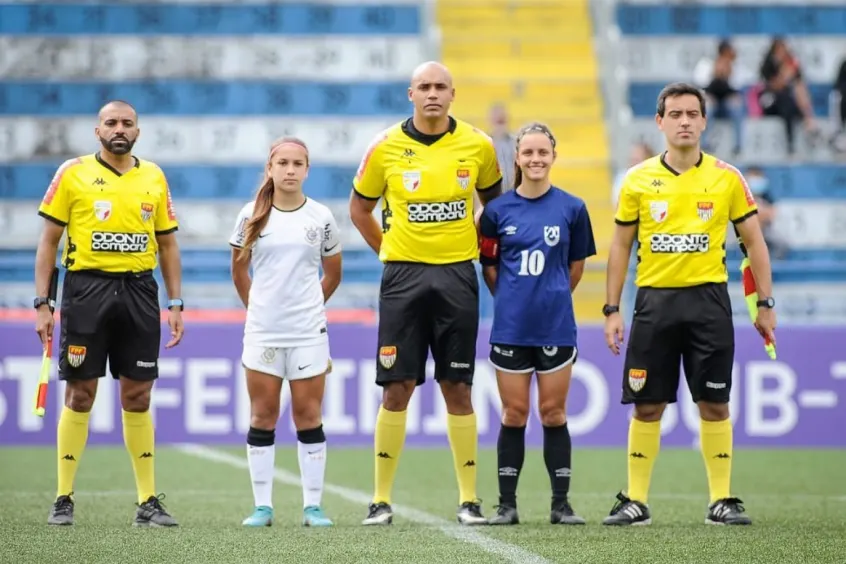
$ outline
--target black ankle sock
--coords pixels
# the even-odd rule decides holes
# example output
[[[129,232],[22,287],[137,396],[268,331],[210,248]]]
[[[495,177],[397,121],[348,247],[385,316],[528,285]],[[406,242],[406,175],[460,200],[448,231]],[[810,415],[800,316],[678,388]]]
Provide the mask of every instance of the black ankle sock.
[[[553,504],[567,499],[570,486],[571,470],[571,456],[572,448],[570,435],[566,422],[563,426],[550,427],[544,426],[544,458],[551,484]]]
[[[525,452],[525,426],[519,427],[509,427],[502,425],[499,433],[497,446],[498,458],[498,472],[500,499],[500,504],[516,506],[516,491],[520,473],[524,462]]]

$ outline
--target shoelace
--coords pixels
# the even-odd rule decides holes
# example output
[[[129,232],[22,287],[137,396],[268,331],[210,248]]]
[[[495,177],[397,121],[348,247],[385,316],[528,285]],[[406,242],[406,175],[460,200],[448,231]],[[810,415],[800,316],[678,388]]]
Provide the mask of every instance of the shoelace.
[[[63,498],[61,501],[57,502],[55,509],[55,513],[61,515],[65,515],[70,514],[73,506],[72,502],[68,498]]]

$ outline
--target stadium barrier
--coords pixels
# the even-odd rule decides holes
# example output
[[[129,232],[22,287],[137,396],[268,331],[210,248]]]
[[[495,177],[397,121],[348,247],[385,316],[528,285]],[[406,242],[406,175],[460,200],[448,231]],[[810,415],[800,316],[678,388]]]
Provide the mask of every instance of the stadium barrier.
[[[738,325],[732,409],[736,443],[741,446],[781,447],[794,446],[846,447],[846,412],[840,402],[846,400],[846,327],[788,327],[778,333],[778,360],[770,361],[765,354],[760,336],[749,325]],[[159,382],[154,393],[154,415],[159,443],[243,444],[249,423],[249,405],[240,364],[242,325],[231,323],[189,323],[182,343],[174,349],[162,351]],[[334,370],[327,380],[324,408],[324,426],[330,442],[336,446],[370,445],[382,392],[374,383],[376,356],[376,330],[373,325],[337,324],[329,326]],[[54,443],[57,413],[60,409],[64,386],[55,382],[55,359],[46,415],[42,420],[31,412],[41,362],[40,348],[31,323],[0,322],[0,445],[46,445]],[[624,446],[631,409],[619,404],[623,359],[608,352],[600,327],[586,327],[579,332],[579,351],[568,408],[569,424],[576,448],[592,446]],[[430,361],[428,382],[417,391],[409,409],[407,445],[417,447],[447,444],[444,404],[431,380],[432,366]],[[478,340],[474,398],[481,446],[495,446],[499,427],[500,406],[493,369],[487,360],[489,330],[483,327]],[[90,444],[122,444],[120,405],[115,382],[108,378],[102,380],[91,421]],[[679,403],[669,407],[663,421],[663,446],[691,446],[697,445],[699,418],[685,386],[680,386]],[[277,437],[279,444],[295,444],[296,436],[290,421],[289,396],[286,385]],[[526,439],[530,446],[541,446],[543,433],[534,410]]]

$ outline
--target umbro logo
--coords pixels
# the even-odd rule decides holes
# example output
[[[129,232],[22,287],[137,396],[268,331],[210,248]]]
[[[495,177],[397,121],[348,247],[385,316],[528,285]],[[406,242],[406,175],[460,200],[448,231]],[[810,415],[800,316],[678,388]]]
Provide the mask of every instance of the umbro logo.
[[[652,181],[651,185],[654,187],[659,187],[664,185],[664,184],[661,180],[657,179],[656,179]]]
[[[416,153],[411,149],[405,149],[403,156],[404,158],[408,158],[415,157]]]
[[[712,458],[723,459],[727,459],[731,458],[729,454],[727,453],[718,453]]]
[[[463,466],[466,467],[471,467],[476,466],[476,464],[474,460],[467,460],[469,461],[465,462]]]
[[[64,460],[71,461],[76,461],[76,460],[74,456],[70,454],[67,454],[61,458]]]
[[[138,457],[142,459],[147,458],[153,458],[153,454],[149,452],[144,452]]]
[[[390,459],[393,458],[387,453],[383,451],[382,451],[377,454],[378,459],[379,458]]]
[[[105,185],[106,183],[102,178],[98,178],[94,180],[92,184],[95,185]]]
[[[631,458],[635,458],[646,459],[647,457],[641,453],[639,452],[634,452],[629,455]]]

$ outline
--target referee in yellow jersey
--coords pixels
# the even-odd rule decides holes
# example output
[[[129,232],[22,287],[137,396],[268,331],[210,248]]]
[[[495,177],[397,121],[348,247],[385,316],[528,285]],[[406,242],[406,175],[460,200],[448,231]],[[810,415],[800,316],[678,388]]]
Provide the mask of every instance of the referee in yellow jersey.
[[[391,493],[397,465],[405,440],[407,407],[416,386],[424,383],[428,351],[435,361],[434,379],[439,383],[448,413],[447,429],[459,488],[458,522],[467,525],[486,524],[476,495],[477,425],[471,399],[479,318],[479,284],[473,260],[478,258],[478,237],[474,221],[474,191],[483,205],[501,194],[501,176],[492,139],[477,129],[448,115],[455,93],[449,71],[440,63],[428,62],[414,71],[408,94],[414,106],[413,116],[379,134],[366,152],[355,178],[350,205],[351,220],[385,265],[380,289],[377,383],[385,389],[375,428],[375,491],[364,525],[387,525],[392,522]],[[382,227],[371,213],[382,198]]]
[[[97,153],[69,160],[58,169],[37,211],[45,220],[36,255],[36,329],[43,343],[52,338],[54,319],[48,305],[48,290],[60,240],[67,229],[62,261],[66,271],[62,292],[59,364],[59,378],[68,384],[57,432],[58,478],[57,498],[47,519],[50,525],[73,525],[74,478],[87,441],[89,417],[96,395],[98,379],[105,375],[107,358],[112,376],[119,381],[125,443],[131,459],[139,495],[134,526],[174,526],[178,523],[166,511],[156,493],[154,481],[154,430],[149,408],[153,384],[158,375],[158,360],[161,334],[158,286],[153,276],[158,254],[169,300],[171,338],[166,347],[176,346],[182,337],[181,262],[175,234],[178,226],[165,176],[158,166],[130,154],[139,134],[137,113],[129,103],[114,101],[102,107],[95,132],[103,148]]]
[[[623,183],[615,219],[617,224],[608,260],[605,334],[608,346],[617,355],[623,338],[623,320],[618,309],[633,240],[638,239],[637,289],[632,326],[625,357],[622,404],[634,404],[634,415],[628,431],[628,492],[620,494],[604,525],[646,525],[652,521],[647,501],[651,475],[660,444],[660,420],[667,404],[676,402],[682,366],[693,401],[697,403],[701,421],[701,448],[707,472],[710,495],[706,523],[749,525],[741,500],[731,495],[730,486],[733,442],[729,408],[735,342],[730,301],[727,289],[726,236],[731,221],[745,242],[760,299],[756,328],[771,339],[776,325],[769,254],[760,229],[755,201],[741,173],[732,166],[700,151],[700,137],[706,126],[704,95],[694,86],[678,83],[665,87],[658,97],[656,122],[666,139],[667,151],[630,168]]]

